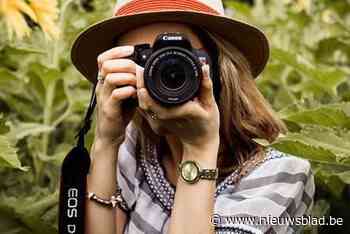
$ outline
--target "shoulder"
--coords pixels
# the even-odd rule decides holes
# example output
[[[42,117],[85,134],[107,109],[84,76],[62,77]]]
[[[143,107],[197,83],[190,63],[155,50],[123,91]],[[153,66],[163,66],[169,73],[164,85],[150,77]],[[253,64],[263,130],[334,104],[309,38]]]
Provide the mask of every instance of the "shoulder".
[[[272,148],[268,148],[266,160],[258,166],[245,177],[241,180],[239,184],[228,186],[217,198],[215,205],[216,212],[225,215],[239,217],[277,217],[275,218],[286,217],[301,216],[311,211],[315,187],[310,163],[306,160],[291,154],[285,153]],[[259,227],[258,229],[262,231],[266,231],[273,228],[276,233],[286,233],[293,231],[293,227],[288,225],[272,226],[267,224],[255,226],[253,221],[249,227]]]
[[[266,155],[266,159],[246,176],[238,184],[233,187],[231,191],[227,191],[228,193],[232,192],[246,194],[250,193],[256,195],[272,192],[278,192],[281,194],[290,196],[294,196],[297,194],[292,194],[293,188],[295,188],[294,192],[305,189],[306,186],[313,186],[313,175],[310,162],[295,155],[282,152],[272,148],[268,148]],[[311,195],[315,191],[309,191]]]
[[[295,179],[299,177],[305,182],[306,178],[312,174],[310,162],[307,160],[292,154],[282,152],[272,148],[268,148],[265,161],[261,165],[257,167],[247,176],[243,178],[242,183],[246,185],[246,181],[259,180],[257,179],[264,180],[268,178],[271,180],[275,180],[286,179],[282,181],[288,182],[286,180],[294,178]]]

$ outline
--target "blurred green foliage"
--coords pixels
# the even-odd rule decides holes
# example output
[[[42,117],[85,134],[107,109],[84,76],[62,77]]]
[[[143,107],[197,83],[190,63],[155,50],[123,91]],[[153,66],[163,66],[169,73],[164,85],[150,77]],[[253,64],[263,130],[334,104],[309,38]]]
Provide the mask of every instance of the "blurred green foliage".
[[[313,216],[324,216],[342,217],[345,225],[336,227],[323,227],[311,226],[304,232],[315,233],[349,233],[350,227],[346,220],[350,220],[349,212],[350,200],[350,83],[350,2],[343,0],[300,0],[296,1],[288,0],[256,0],[253,7],[249,7],[241,1],[225,1],[229,13],[240,19],[260,26],[270,39],[271,57],[267,67],[257,82],[260,89],[287,125],[289,130],[287,135],[279,137],[271,146],[281,151],[296,155],[308,159],[312,164],[317,185]],[[263,140],[257,139],[260,143],[268,145]]]
[[[256,0],[253,6],[247,5],[241,1],[227,0],[225,4],[227,13],[261,27],[270,39],[271,57],[268,66],[257,81],[259,88],[288,126],[289,134],[280,137],[271,146],[285,152],[309,159],[313,166],[317,187],[313,216],[331,215],[335,217],[343,217],[345,224],[339,227],[308,227],[307,233],[347,233],[350,228],[348,223],[350,203],[350,90],[350,2],[345,0],[294,1],[290,0]],[[73,67],[70,60],[70,49],[72,42],[78,33],[89,25],[112,14],[115,0],[59,0],[60,14],[58,25],[62,32],[60,39],[53,41],[47,40],[38,27],[34,26],[32,35],[24,40],[9,40],[6,30],[0,30],[0,179],[0,233],[12,234],[57,233],[57,205],[59,181],[59,168],[64,157],[75,142],[74,137],[81,121],[89,100],[90,85]],[[90,146],[93,138],[92,131],[88,134],[87,146]],[[255,139],[260,143],[268,144],[260,139]],[[4,24],[0,19],[0,27],[5,28]]]

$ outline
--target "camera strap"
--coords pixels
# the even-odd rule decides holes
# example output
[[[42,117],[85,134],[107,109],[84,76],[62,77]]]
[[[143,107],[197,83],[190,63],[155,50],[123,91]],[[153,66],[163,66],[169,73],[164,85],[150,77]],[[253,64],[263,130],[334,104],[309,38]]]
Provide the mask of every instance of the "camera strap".
[[[86,197],[86,189],[87,175],[89,171],[90,163],[90,158],[88,150],[84,147],[84,137],[90,129],[92,120],[91,118],[96,104],[96,93],[95,95],[96,84],[94,84],[90,101],[83,123],[75,138],[78,138],[76,144],[66,156],[62,163],[61,172],[59,204],[59,234],[84,234],[85,203]]]

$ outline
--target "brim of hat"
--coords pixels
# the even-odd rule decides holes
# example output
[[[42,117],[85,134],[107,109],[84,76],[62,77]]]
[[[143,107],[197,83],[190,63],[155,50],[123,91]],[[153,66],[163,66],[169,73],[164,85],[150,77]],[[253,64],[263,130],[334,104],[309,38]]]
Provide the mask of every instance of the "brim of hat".
[[[240,21],[231,18],[226,16],[220,16],[196,12],[182,11],[162,11],[142,13],[115,17],[110,18],[97,23],[91,26],[81,33],[74,42],[71,52],[71,59],[76,68],[90,81],[95,83],[97,79],[98,68],[97,63],[97,58],[99,54],[111,48],[116,45],[116,38],[122,34],[130,30],[143,25],[158,22],[176,22],[199,26],[211,32],[217,33],[239,49],[247,59],[250,64],[253,77],[256,78],[263,70],[269,58],[269,46],[268,41],[264,33],[256,27]]]

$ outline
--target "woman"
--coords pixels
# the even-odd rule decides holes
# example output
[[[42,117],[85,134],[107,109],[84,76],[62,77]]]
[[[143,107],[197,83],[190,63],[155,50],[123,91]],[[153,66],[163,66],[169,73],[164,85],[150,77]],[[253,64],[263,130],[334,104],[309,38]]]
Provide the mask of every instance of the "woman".
[[[229,29],[210,26],[214,22],[220,23],[215,12],[223,12],[222,1],[206,1],[184,0],[175,2],[162,0],[156,1],[134,0],[120,3],[116,9],[120,27],[125,27],[127,18],[134,13],[136,17],[143,17],[144,23],[129,18],[129,28],[120,29],[114,45],[106,43],[107,33],[102,38],[93,37],[98,45],[103,42],[105,47],[101,46],[93,53],[99,52],[97,59],[99,78],[96,88],[97,102],[97,117],[94,142],[91,151],[92,162],[88,178],[88,192],[95,194],[87,202],[86,231],[93,234],[136,233],[177,233],[181,234],[214,233],[294,233],[300,231],[300,227],[291,223],[285,223],[283,218],[302,216],[310,212],[314,190],[314,184],[309,162],[291,155],[287,155],[271,148],[265,148],[255,142],[252,138],[262,138],[271,142],[281,133],[285,133],[286,128],[257,89],[254,79],[263,69],[268,56],[264,43],[266,39],[260,31],[240,31],[242,38],[232,43],[233,32],[217,33]],[[203,64],[199,93],[195,98],[181,105],[165,107],[151,97],[144,83],[143,68],[127,57],[134,53],[134,45],[145,43],[152,44],[157,36],[165,32],[179,32],[187,36],[194,48],[202,48],[217,60],[217,67]],[[80,71],[91,80],[89,69],[80,58],[90,56],[82,44],[93,46],[88,33],[80,37],[73,50],[73,61]],[[221,87],[219,98],[215,97],[211,69],[219,70]],[[189,181],[194,172],[193,165],[197,165],[202,169],[207,169],[207,178]],[[111,210],[101,203],[115,202],[111,196],[118,190],[117,208]],[[123,105],[127,99],[139,100],[136,107]],[[100,23],[93,30],[108,30],[108,23]],[[254,41],[261,42],[247,47],[243,41]],[[199,21],[205,15],[214,19],[206,22]],[[151,20],[145,15],[157,12]],[[252,57],[253,50],[263,52]],[[166,11],[178,12],[169,15]],[[246,29],[253,27],[243,24]],[[155,17],[163,14],[167,17]],[[151,4],[157,2],[156,8]],[[92,62],[85,60],[87,65]]]

